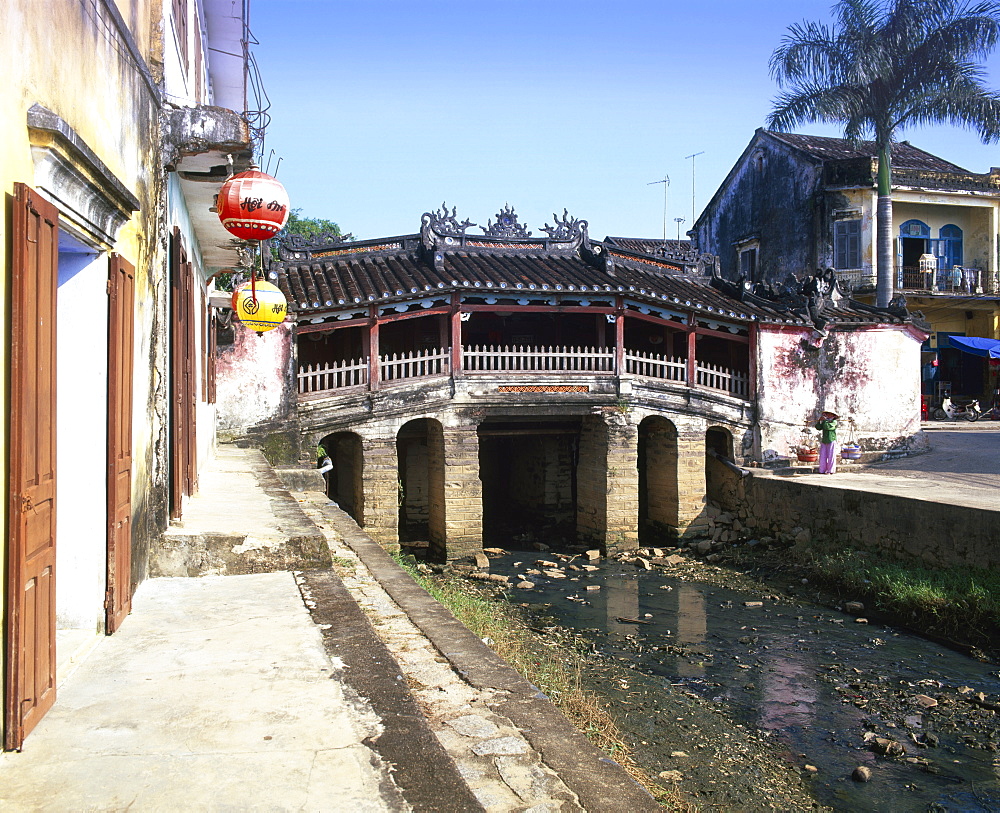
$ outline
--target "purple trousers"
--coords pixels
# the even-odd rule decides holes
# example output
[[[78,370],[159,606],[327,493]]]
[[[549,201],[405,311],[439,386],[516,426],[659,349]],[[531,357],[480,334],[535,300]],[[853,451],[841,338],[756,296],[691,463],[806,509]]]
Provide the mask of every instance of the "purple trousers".
[[[819,473],[826,474],[828,473],[833,474],[836,470],[836,442],[832,443],[821,443],[819,454]]]

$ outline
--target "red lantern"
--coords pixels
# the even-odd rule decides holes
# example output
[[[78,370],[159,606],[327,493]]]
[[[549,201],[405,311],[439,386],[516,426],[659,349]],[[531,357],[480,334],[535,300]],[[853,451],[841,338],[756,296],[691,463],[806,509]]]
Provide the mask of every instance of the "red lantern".
[[[232,176],[223,186],[218,196],[217,208],[220,220],[227,231],[241,239],[261,241],[272,237],[284,227],[289,217],[289,200],[283,185],[270,175],[253,168]]]

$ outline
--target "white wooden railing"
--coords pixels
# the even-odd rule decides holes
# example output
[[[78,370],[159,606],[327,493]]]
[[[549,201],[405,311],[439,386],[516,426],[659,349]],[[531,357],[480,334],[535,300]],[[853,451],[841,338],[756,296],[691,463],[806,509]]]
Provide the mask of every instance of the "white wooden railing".
[[[669,381],[680,382],[686,382],[686,360],[682,358],[665,357],[653,353],[631,352],[626,350],[624,354],[626,373],[632,375]]]
[[[470,374],[489,372],[541,372],[614,373],[614,351],[594,348],[560,347],[487,347],[473,346],[463,350],[463,371]]]
[[[463,372],[468,374],[485,373],[548,373],[594,375],[614,374],[614,351],[605,349],[564,347],[498,347],[474,346],[463,350]],[[368,359],[305,365],[298,371],[298,393],[306,397],[340,389],[365,386],[369,383]],[[381,381],[388,383],[450,374],[450,350],[436,348],[379,357],[379,374]],[[685,359],[626,350],[624,375],[683,384],[687,382],[687,363]],[[695,386],[725,392],[744,399],[749,397],[749,375],[720,366],[697,362]]]
[[[747,374],[736,372],[717,365],[696,362],[696,385],[710,389],[722,391],[746,399],[749,391],[749,378]]]
[[[298,377],[298,393],[303,394],[318,393],[338,389],[364,385],[368,384],[368,362],[364,359],[356,361],[351,360],[347,361],[313,365],[309,364],[299,368]]]
[[[447,374],[449,370],[449,350],[427,349],[380,358],[380,377],[382,381],[396,381],[406,379]]]

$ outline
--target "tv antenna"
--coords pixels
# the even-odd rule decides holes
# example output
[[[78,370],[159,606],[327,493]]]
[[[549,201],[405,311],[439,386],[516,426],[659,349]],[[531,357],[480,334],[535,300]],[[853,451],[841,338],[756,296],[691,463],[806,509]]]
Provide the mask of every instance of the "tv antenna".
[[[669,175],[665,174],[663,179],[654,182],[650,182],[646,185],[664,184],[664,205],[663,228],[663,240],[666,244],[667,236],[667,214],[668,192],[670,181]]]
[[[698,156],[704,154],[704,150],[685,157],[685,160],[690,159],[692,160],[692,216],[691,220],[693,228],[695,221],[695,214],[696,210],[695,201],[695,163],[694,159]]]

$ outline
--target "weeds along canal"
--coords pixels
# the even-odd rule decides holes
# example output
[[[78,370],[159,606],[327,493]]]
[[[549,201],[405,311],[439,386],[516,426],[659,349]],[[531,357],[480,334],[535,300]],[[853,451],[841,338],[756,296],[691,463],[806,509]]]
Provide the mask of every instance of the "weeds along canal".
[[[586,564],[578,557],[516,550],[491,558],[490,572],[510,576],[509,601],[526,605],[541,626],[554,625],[574,632],[608,668],[589,670],[637,749],[637,759],[652,776],[666,770],[665,781],[695,781],[697,797],[726,809],[757,804],[734,789],[741,780],[750,784],[745,761],[726,758],[751,739],[767,742],[770,759],[797,773],[801,786],[821,806],[847,811],[1000,811],[1000,666],[982,663],[914,635],[766,591],[770,588],[747,591],[698,580],[696,572],[673,573],[612,560]],[[870,769],[870,781],[853,779],[859,767]],[[712,710],[712,718],[690,714],[698,706]]]

